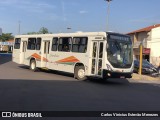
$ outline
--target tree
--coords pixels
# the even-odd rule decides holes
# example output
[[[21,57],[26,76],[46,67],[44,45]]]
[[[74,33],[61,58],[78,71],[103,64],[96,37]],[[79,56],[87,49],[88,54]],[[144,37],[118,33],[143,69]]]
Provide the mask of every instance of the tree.
[[[41,28],[40,28],[39,32],[28,32],[27,35],[40,34],[51,34],[53,33],[49,32],[47,28],[43,27]]]
[[[44,27],[40,28],[40,29],[38,33],[41,34],[45,34],[49,33],[48,29]]]
[[[2,33],[2,36],[0,36],[0,41],[4,42],[11,39],[14,39],[14,35],[13,37],[12,33]]]
[[[39,34],[40,33],[34,32],[28,32],[27,35]]]

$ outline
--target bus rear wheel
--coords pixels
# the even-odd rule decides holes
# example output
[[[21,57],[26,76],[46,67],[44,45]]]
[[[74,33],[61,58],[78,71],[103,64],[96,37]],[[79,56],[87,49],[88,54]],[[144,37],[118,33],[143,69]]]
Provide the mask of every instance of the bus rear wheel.
[[[36,62],[35,60],[31,60],[30,65],[30,70],[34,71],[35,73],[37,71]]]
[[[85,70],[84,66],[77,66],[75,69],[75,76],[78,80],[83,81],[87,79],[86,75],[85,74]]]

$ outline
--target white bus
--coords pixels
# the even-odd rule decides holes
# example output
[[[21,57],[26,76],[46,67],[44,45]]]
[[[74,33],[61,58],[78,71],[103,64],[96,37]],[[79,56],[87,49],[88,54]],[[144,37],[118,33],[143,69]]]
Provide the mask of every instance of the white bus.
[[[31,35],[19,35],[15,36],[15,41],[13,53],[13,61],[19,64],[23,64],[29,66],[32,71],[36,71],[38,67],[39,68],[45,68],[53,70],[61,71],[69,73],[73,73],[75,78],[79,80],[84,80],[88,77],[97,77],[105,79],[110,78],[131,78],[133,70],[133,55],[132,42],[130,37],[122,34],[101,32],[78,32],[76,33],[65,33],[53,34]]]

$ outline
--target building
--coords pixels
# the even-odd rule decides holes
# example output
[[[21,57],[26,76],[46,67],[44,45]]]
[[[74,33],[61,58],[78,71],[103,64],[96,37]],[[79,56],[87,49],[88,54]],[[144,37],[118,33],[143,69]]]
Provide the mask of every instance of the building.
[[[160,24],[155,24],[157,25],[154,25],[140,29],[129,33],[127,34],[130,35],[132,40],[134,44],[133,51],[134,49],[134,54],[136,59],[139,59],[139,46],[142,42],[143,46],[143,59],[147,59],[148,61],[154,65],[158,66],[160,63]]]
[[[0,42],[0,51],[12,52],[13,48],[14,40],[9,40],[6,42]]]

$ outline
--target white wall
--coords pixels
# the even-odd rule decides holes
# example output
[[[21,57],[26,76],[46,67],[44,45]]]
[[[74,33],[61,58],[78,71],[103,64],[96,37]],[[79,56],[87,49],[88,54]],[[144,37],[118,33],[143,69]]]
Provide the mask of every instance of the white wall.
[[[151,41],[148,42],[149,46],[151,49],[150,59],[151,63],[158,66],[160,63],[160,27],[152,29],[151,34]]]
[[[138,41],[143,41],[144,39],[148,39],[149,37],[148,32],[140,32],[142,33],[138,33]]]

